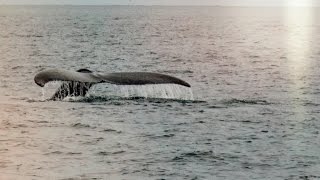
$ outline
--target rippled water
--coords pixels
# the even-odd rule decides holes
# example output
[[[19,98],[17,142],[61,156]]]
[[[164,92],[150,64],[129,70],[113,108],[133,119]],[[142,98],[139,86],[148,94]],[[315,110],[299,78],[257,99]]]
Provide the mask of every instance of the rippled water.
[[[91,6],[0,6],[0,121],[0,179],[226,179],[320,179],[320,143],[319,139],[320,117],[320,62],[320,38],[319,9],[283,8],[189,7]],[[126,97],[123,93],[113,94],[103,93],[80,99],[70,99],[62,101],[43,101],[42,89],[33,82],[34,74],[46,68],[61,68],[71,70],[86,68],[96,72],[146,71],[172,75],[183,79],[192,85],[194,101],[186,100],[132,97]]]

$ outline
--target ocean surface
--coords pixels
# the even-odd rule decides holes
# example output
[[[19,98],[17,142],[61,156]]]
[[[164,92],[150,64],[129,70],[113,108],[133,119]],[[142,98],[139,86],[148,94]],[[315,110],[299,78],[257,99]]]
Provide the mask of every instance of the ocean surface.
[[[320,179],[320,36],[320,9],[314,8],[175,7],[145,6],[0,6],[0,180],[31,179],[106,179],[167,180],[238,179],[307,180]],[[167,99],[161,95],[153,94],[149,89],[168,90],[178,88],[171,85],[151,87],[134,87],[136,91],[147,91],[148,98],[131,96],[128,92],[129,88],[105,84],[99,89],[108,89],[106,94],[93,91],[86,98],[68,98],[62,101],[47,101],[57,83],[41,88],[35,84],[33,78],[39,71],[50,68],[76,70],[86,68],[99,73],[142,71],[162,73],[180,78],[190,83],[192,88]]]

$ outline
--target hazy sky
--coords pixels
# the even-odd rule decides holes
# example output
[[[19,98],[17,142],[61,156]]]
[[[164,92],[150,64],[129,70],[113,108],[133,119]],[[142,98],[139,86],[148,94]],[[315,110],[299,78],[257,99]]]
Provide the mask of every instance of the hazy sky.
[[[284,6],[288,5],[293,6],[320,6],[320,0],[0,0],[0,4],[63,4],[86,5],[99,5],[101,4],[108,5],[112,4],[117,5],[221,5],[244,6]]]

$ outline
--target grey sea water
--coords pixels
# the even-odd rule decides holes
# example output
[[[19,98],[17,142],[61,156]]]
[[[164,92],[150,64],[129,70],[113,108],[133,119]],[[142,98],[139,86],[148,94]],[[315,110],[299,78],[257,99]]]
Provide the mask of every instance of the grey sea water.
[[[184,179],[289,179],[320,179],[320,143],[319,139],[320,119],[320,39],[319,8],[251,8],[229,7],[178,7],[106,6],[0,6],[0,179]],[[121,92],[114,96],[107,93],[81,99],[58,101],[43,101],[43,93],[48,94],[48,89],[43,90],[33,82],[33,77],[40,71],[49,68],[61,68],[71,70],[87,68],[96,72],[147,71],[172,75],[185,80],[191,84],[195,101],[151,98],[128,98]]]

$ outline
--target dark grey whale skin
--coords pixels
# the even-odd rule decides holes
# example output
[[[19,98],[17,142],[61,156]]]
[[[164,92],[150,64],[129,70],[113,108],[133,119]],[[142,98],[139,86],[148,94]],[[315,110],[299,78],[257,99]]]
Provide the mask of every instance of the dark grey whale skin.
[[[135,85],[158,84],[176,84],[188,87],[191,87],[190,84],[178,78],[171,76],[163,74],[147,72],[125,72],[102,74],[96,74],[89,70],[85,69],[81,69],[76,72],[72,71],[57,69],[50,69],[39,72],[35,77],[34,80],[36,84],[42,87],[48,82],[53,81],[68,81],[64,82],[52,97],[51,100],[60,100],[68,96],[84,96],[93,85],[99,83],[108,83],[120,85]]]

